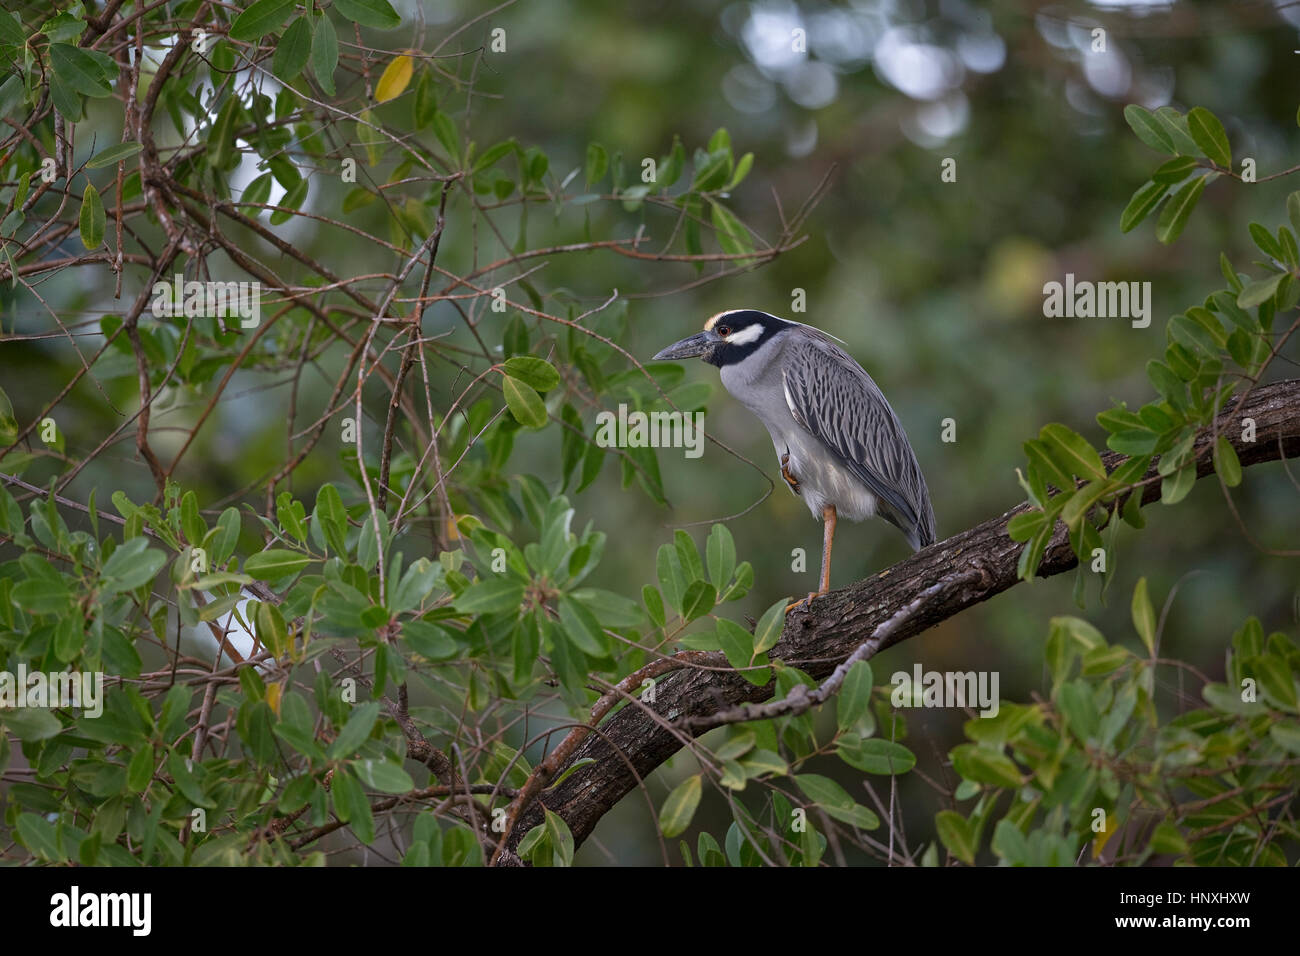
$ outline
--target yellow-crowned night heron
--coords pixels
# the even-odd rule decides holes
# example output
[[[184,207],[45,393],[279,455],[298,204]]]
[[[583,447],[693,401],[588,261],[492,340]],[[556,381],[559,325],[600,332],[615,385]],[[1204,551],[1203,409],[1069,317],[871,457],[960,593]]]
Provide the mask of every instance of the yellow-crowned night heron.
[[[915,550],[935,542],[935,519],[925,479],[901,424],[877,385],[860,365],[821,330],[755,310],[732,310],[710,317],[702,332],[664,348],[654,360],[675,360],[698,356],[719,368],[722,385],[757,416],[770,434],[786,483],[824,523],[824,543],[819,590],[809,594],[807,600],[829,592],[831,550],[838,516],[856,522],[876,514],[901,529]]]

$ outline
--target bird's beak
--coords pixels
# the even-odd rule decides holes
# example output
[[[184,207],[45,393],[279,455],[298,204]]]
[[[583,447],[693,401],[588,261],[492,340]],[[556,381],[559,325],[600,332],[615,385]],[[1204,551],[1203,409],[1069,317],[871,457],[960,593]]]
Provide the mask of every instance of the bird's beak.
[[[662,350],[653,356],[653,360],[676,360],[697,357],[703,354],[713,343],[708,332],[701,332],[673,344]]]

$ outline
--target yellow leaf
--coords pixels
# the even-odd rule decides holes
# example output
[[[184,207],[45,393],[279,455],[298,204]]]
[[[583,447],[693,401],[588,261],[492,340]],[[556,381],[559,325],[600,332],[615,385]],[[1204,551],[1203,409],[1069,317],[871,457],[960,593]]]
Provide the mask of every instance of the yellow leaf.
[[[411,57],[407,55],[399,55],[391,61],[384,71],[376,88],[375,95],[377,103],[382,103],[395,98],[405,91],[410,82],[413,72],[413,62]]]
[[[1110,839],[1118,830],[1118,820],[1117,815],[1107,814],[1105,820],[1105,829],[1097,833],[1093,843],[1093,859],[1099,858],[1106,844]]]
[[[280,705],[282,697],[283,686],[279,683],[272,683],[266,687],[266,700],[271,709],[278,717],[280,713]]]

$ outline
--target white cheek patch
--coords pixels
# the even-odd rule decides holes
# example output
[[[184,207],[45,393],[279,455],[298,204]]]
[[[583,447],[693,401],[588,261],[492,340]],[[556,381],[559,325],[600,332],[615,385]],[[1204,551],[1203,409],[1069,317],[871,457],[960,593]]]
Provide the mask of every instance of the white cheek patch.
[[[762,335],[764,330],[762,325],[754,323],[741,330],[737,331],[726,337],[726,343],[733,345],[745,345],[750,344],[758,340]]]

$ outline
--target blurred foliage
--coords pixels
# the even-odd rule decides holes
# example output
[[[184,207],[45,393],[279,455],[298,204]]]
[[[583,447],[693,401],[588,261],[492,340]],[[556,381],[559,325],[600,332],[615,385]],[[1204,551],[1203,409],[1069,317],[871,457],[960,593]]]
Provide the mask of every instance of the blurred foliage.
[[[321,861],[318,845],[414,864],[475,865],[491,850],[472,822],[498,818],[553,744],[551,727],[584,715],[596,693],[673,647],[720,652],[749,679],[786,693],[809,678],[769,656],[786,596],[809,590],[790,553],[821,541],[800,500],[771,490],[768,440],[707,369],[637,362],[723,309],[754,306],[840,335],[898,408],[929,479],[943,537],[1031,497],[1020,525],[1028,577],[1058,515],[1082,557],[1104,548],[1106,593],[1134,596],[1063,618],[1092,575],[1019,587],[876,659],[873,671],[944,670],[1000,670],[1003,709],[990,721],[943,709],[900,712],[866,663],[822,711],[715,731],[648,783],[666,838],[698,831],[672,855],[707,864],[861,862],[899,853],[919,862],[1075,863],[1088,842],[1105,862],[1279,863],[1296,859],[1290,809],[1296,747],[1295,565],[1251,547],[1212,483],[1187,479],[1188,439],[1242,383],[1287,371],[1274,316],[1295,310],[1300,207],[1278,175],[1295,149],[1292,8],[1268,3],[1146,5],[909,3],[513,4],[484,17],[474,4],[260,0],[221,7],[190,0],[136,16],[128,3],[107,22],[79,3],[25,4],[0,14],[0,114],[13,120],[0,149],[0,315],[4,316],[0,601],[4,669],[106,671],[103,717],[35,709],[0,711],[0,792],[16,858],[91,863]],[[533,865],[657,861],[659,839],[642,803],[630,798],[578,849],[563,819],[549,812],[518,848]],[[708,409],[707,463],[593,441],[595,412]],[[1294,490],[1280,465],[1235,470],[1230,447],[1215,458],[1242,524],[1268,546],[1295,547]],[[1045,317],[1044,285],[1070,275],[1153,283],[1155,322]],[[207,315],[148,315],[154,282],[260,280],[262,319],[254,329]],[[840,528],[836,584],[877,572],[907,553],[900,537],[872,522]],[[1194,520],[1149,513],[1139,536],[1114,511],[1156,454],[1166,501]],[[214,621],[249,639],[251,665],[204,631]],[[1135,457],[1130,474],[1097,472],[1099,444]],[[475,787],[478,818],[450,796],[439,769]],[[1134,623],[1148,656],[1105,641]],[[893,811],[913,842],[895,847],[881,828]],[[1147,594],[1168,594],[1157,636]],[[450,771],[420,747],[453,755]],[[149,138],[129,125],[145,109]]]

